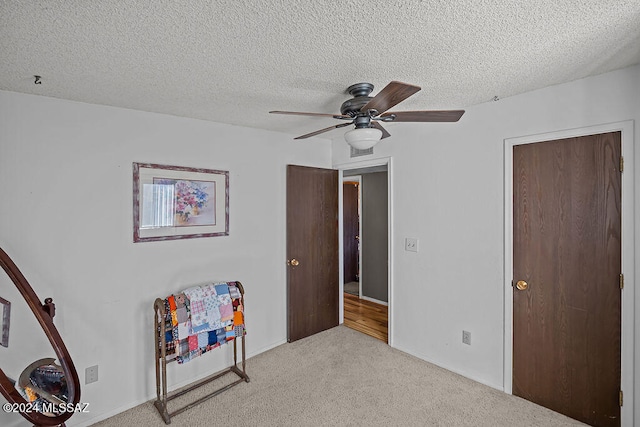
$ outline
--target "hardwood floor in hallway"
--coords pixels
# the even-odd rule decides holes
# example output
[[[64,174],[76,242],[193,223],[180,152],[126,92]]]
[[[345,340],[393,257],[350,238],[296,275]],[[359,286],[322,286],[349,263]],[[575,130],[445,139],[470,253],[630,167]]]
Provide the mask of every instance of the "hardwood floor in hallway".
[[[384,305],[361,299],[356,296],[344,292],[344,325],[348,327],[371,336],[387,343],[388,343],[388,307]]]

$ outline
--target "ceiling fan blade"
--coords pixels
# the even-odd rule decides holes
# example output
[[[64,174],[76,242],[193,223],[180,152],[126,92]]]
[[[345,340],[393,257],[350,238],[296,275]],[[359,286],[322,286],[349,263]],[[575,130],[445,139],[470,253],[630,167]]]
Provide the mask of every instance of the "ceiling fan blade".
[[[280,111],[270,111],[269,113],[275,114],[296,115],[309,116],[326,117],[350,119],[352,117],[339,114],[319,113],[302,112]]]
[[[381,139],[387,138],[387,137],[391,136],[381,124],[376,121],[373,121],[372,119],[371,123],[372,127],[376,128],[382,131],[382,135]]]
[[[384,112],[421,90],[420,87],[396,81],[392,81],[385,87],[372,99],[359,110],[365,112],[368,110],[376,110],[380,114]]]
[[[398,122],[457,122],[465,112],[464,110],[431,110],[429,111],[413,111],[391,112],[384,113],[379,117],[383,118],[395,116],[393,120],[389,121]]]
[[[297,139],[305,139],[334,129],[344,127],[352,124],[352,122],[346,122],[348,123],[343,123],[326,128],[313,132],[303,135],[299,136],[293,139],[299,140]]]

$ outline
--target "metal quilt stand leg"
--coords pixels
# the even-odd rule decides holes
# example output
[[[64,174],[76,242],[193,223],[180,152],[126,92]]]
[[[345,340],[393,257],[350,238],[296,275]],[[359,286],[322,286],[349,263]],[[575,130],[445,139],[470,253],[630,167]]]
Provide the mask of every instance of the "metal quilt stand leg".
[[[172,417],[185,411],[243,382],[249,383],[250,379],[246,372],[246,346],[244,332],[242,335],[241,370],[238,366],[237,337],[233,339],[234,357],[234,364],[226,369],[203,379],[177,392],[167,393],[166,370],[166,364],[175,361],[175,358],[167,361],[166,356],[165,318],[166,314],[164,300],[157,298],[154,303],[155,319],[154,324],[155,346],[156,384],[156,399],[154,405],[166,424],[170,424]],[[170,401],[197,389],[229,373],[235,373],[239,379],[171,412],[168,411],[167,405]],[[235,282],[241,293],[241,303],[244,307],[243,295],[244,290],[240,282]]]

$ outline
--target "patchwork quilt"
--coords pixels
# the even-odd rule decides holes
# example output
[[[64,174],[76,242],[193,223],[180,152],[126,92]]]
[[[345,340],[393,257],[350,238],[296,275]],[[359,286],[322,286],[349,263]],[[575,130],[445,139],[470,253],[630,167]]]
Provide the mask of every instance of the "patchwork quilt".
[[[168,296],[164,301],[166,315],[165,320],[165,330],[166,352],[167,358],[174,357],[180,364],[185,363],[202,354],[246,334],[246,329],[244,323],[244,309],[242,305],[242,296],[235,281],[234,282],[214,283],[191,287],[180,293]]]

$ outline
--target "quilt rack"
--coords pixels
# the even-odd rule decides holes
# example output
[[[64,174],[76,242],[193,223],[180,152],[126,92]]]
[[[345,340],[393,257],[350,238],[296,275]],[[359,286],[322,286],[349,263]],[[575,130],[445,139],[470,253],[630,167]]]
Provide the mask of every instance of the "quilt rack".
[[[168,299],[157,298],[154,303],[154,327],[155,349],[156,385],[156,400],[154,404],[166,424],[170,424],[172,417],[185,411],[241,383],[250,381],[246,371],[245,335],[244,322],[244,288],[240,282],[226,282],[226,284],[235,287],[239,292],[239,296],[233,299],[234,320],[232,326],[227,326],[226,331],[221,333],[225,336],[223,343],[218,337],[218,343],[199,349],[204,352],[216,348],[229,341],[233,341],[233,365],[219,372],[194,383],[176,392],[167,393],[167,380],[166,367],[168,363],[175,362],[184,363],[185,359],[180,359],[180,346],[168,347],[167,334],[174,332],[167,329],[167,324],[171,322],[173,313],[167,309]],[[191,402],[170,412],[167,405],[171,401],[228,374],[238,375],[238,379]],[[238,366],[238,359],[237,338],[241,339],[242,343],[241,360],[241,370]],[[189,322],[191,322],[191,312],[189,311]],[[238,323],[238,318],[242,319],[242,324]],[[217,334],[220,338],[220,329]]]

